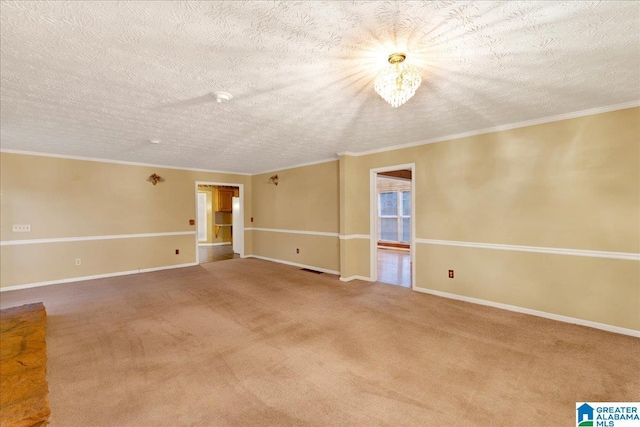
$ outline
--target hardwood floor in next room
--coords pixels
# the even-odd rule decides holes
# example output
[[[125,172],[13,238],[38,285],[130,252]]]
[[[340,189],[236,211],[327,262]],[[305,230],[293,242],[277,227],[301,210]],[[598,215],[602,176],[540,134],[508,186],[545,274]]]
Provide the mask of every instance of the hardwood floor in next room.
[[[232,259],[239,258],[239,255],[233,252],[232,244],[227,245],[211,246],[198,246],[198,253],[199,255],[198,260],[200,264],[212,262]]]
[[[410,252],[406,251],[378,248],[377,261],[378,259],[378,281],[389,284],[397,285],[409,288],[411,287],[411,259]]]

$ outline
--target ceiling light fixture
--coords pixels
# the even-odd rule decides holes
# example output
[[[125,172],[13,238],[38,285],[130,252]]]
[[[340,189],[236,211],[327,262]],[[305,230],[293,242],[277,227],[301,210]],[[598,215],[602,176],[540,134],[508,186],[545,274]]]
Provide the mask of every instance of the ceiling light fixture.
[[[210,94],[214,99],[215,97],[216,102],[221,103],[228,101],[233,97],[230,93],[221,91],[217,91],[219,92],[213,92]]]
[[[375,80],[374,85],[374,89],[381,97],[395,108],[405,103],[413,96],[420,85],[422,80],[419,70],[414,66],[404,63],[406,56],[404,53],[394,53],[389,56],[388,61],[390,65],[380,71]]]

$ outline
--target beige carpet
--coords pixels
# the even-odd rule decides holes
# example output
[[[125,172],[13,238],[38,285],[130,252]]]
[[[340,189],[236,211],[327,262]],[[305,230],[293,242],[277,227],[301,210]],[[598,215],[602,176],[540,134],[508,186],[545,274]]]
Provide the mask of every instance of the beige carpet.
[[[341,283],[336,276],[313,274],[291,267],[253,259],[235,259],[189,268],[2,293],[2,307],[43,300],[47,308],[51,426],[375,426],[460,426],[575,425],[575,402],[640,400],[640,343],[639,339],[413,292],[397,286],[361,282]]]

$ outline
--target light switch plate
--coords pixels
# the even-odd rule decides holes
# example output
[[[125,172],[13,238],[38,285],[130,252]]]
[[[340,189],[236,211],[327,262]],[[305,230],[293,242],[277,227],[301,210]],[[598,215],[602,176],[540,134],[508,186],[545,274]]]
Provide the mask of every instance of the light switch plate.
[[[14,224],[12,227],[12,231],[15,232],[29,232],[31,231],[31,227],[30,224]]]

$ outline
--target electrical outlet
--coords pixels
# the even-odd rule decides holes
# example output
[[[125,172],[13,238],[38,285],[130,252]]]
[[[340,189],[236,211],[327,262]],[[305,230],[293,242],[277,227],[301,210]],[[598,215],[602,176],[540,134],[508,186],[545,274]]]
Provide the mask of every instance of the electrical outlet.
[[[30,224],[14,224],[12,227],[12,231],[15,232],[29,232],[31,231],[31,227]]]
[[[448,273],[448,277],[450,278],[454,278],[454,270],[449,270]]]
[[[175,252],[175,254],[179,254],[179,249],[176,249]]]
[[[299,248],[296,248],[296,253],[299,254],[300,253]]]
[[[75,259],[75,265],[77,266],[81,265],[81,259],[79,258],[77,259]]]

